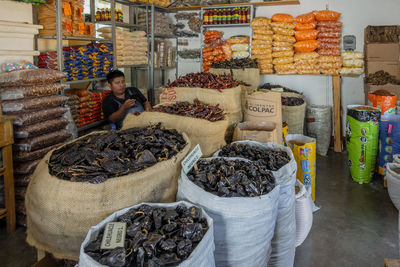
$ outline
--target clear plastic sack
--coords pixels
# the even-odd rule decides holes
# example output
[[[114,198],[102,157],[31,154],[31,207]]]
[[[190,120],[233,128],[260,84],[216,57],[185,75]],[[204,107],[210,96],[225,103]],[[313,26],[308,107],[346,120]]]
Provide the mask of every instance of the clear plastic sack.
[[[342,27],[342,23],[337,21],[319,21],[317,24],[318,27],[320,27],[335,28]]]
[[[57,108],[46,109],[37,111],[29,112],[18,115],[16,119],[13,122],[14,125],[19,126],[23,126],[41,122],[44,121],[61,117],[65,112],[67,112],[68,108],[62,107],[55,107]]]
[[[285,65],[293,63],[293,57],[285,57],[281,58],[274,58],[273,61],[274,66],[279,65]]]
[[[241,35],[236,35],[238,36],[233,36],[228,39],[227,42],[232,45],[233,44],[247,44],[251,41],[250,40],[249,36]]]
[[[276,34],[291,36],[293,36],[295,33],[295,31],[291,29],[287,29],[279,27],[273,27],[273,32]]]
[[[313,60],[319,57],[319,54],[315,52],[297,52],[294,56],[294,61],[307,60]]]
[[[341,36],[341,32],[319,32],[318,37],[319,38],[340,38]]]
[[[322,33],[326,33],[330,32],[337,33],[341,33],[342,30],[341,27],[330,28],[328,27],[317,27],[317,30]]]
[[[289,51],[293,51],[293,47],[272,47],[272,51],[275,52]]]
[[[43,84],[24,86],[20,86],[8,87],[0,89],[0,96],[3,101],[7,100],[11,100],[22,99],[28,97],[32,97],[52,95],[57,93],[65,88],[65,85],[60,83],[51,83],[47,85]]]
[[[293,57],[294,55],[294,51],[282,51],[278,52],[273,52],[272,55],[273,58],[288,57]]]
[[[252,54],[255,55],[271,55],[272,51],[272,47],[268,47],[270,48],[258,48],[252,49]]]
[[[54,95],[52,96],[48,96],[31,98],[16,100],[12,100],[2,101],[2,109],[4,113],[11,112],[15,112],[32,110],[48,108],[59,106],[65,103],[68,99],[68,97],[60,95]]]
[[[280,13],[276,13],[278,14],[274,14],[271,19],[272,19],[273,22],[279,22],[288,23],[292,23],[294,22],[294,18],[290,14]]]
[[[252,41],[252,45],[272,45],[272,39],[270,40],[261,40],[253,39]]]
[[[340,40],[341,42],[340,38],[318,38],[318,41],[324,43],[339,44],[340,44]]]
[[[316,39],[318,35],[318,31],[316,30],[307,30],[303,31],[296,31],[295,33],[295,37],[297,41],[314,40]]]
[[[289,47],[293,48],[293,43],[287,42],[273,42],[273,46],[276,47]]]
[[[284,35],[274,34],[272,37],[273,41],[283,42],[287,42],[294,43],[296,42],[296,40],[294,36],[290,36]]]
[[[342,51],[341,56],[343,60],[358,59],[362,59],[364,58],[364,54],[361,52],[357,51],[353,51],[351,52],[343,52]]]
[[[274,33],[270,28],[264,27],[253,27],[252,29],[254,34],[269,35],[273,35]]]
[[[249,50],[249,44],[235,44],[230,46],[233,53],[234,52],[241,51],[245,51]]]
[[[14,132],[14,137],[17,138],[27,138],[36,136],[63,129],[69,122],[67,119],[63,118],[56,118],[58,119],[49,120],[39,123],[26,126],[19,127],[15,127]]]
[[[340,72],[341,75],[361,75],[364,71],[365,70],[361,67],[362,68],[349,68],[345,67],[341,69]]]
[[[320,63],[320,68],[323,69],[337,69],[341,68],[342,64],[341,62],[337,62],[333,63]]]
[[[295,20],[297,22],[305,24],[306,23],[310,23],[315,21],[315,15],[311,12],[309,13],[303,14],[296,17]]]
[[[255,46],[254,43],[251,47],[252,51],[255,50],[259,49],[264,50],[271,50],[272,53],[272,43],[269,44],[265,44],[261,45],[257,44]]]
[[[339,75],[340,73],[340,69],[321,69],[320,72],[321,70],[321,74],[328,75]]]
[[[295,64],[308,65],[314,65],[314,66],[319,64],[318,59],[319,58],[309,59],[301,59],[295,58],[294,60]]]
[[[59,81],[66,76],[66,74],[57,70],[47,69],[32,69],[28,70],[25,70],[9,72],[1,73],[0,76],[0,87],[20,86],[24,86],[34,84],[47,84],[53,82]]]
[[[364,65],[364,60],[362,59],[344,59],[343,58],[342,63],[344,67],[353,68],[362,68]]]
[[[234,59],[239,59],[246,58],[250,56],[250,53],[246,51],[240,51],[238,52],[233,52],[232,57]]]
[[[262,69],[260,70],[260,74],[273,74],[274,72],[275,71],[271,68],[272,69]]]
[[[336,21],[340,18],[341,14],[341,13],[335,11],[325,10],[320,10],[322,11],[317,11],[314,13],[317,20],[318,21]]]
[[[328,56],[339,56],[340,54],[340,49],[318,49],[318,51],[319,55]]]
[[[295,65],[292,63],[289,64],[275,65],[274,64],[274,69],[277,71],[283,72],[284,71],[295,71]]]
[[[330,63],[341,62],[341,57],[339,56],[319,56],[319,58],[318,59],[320,63]]]
[[[305,41],[300,41],[295,43],[294,46],[296,52],[311,52],[317,49],[319,44],[320,43],[316,40],[309,40]]]
[[[40,160],[36,160],[24,162],[19,162],[15,163],[14,169],[14,173],[17,174],[24,175],[28,175],[33,173],[36,167],[40,162],[42,160],[38,159]]]
[[[296,31],[313,30],[316,28],[317,24],[316,22],[313,22],[305,24],[299,23],[295,23],[294,26],[295,24],[295,29]]]
[[[265,35],[257,34],[253,34],[252,39],[255,40],[260,40],[272,42],[273,38],[271,35]]]
[[[34,137],[25,139],[17,139],[13,145],[13,149],[16,151],[24,151],[28,152],[33,151],[47,147],[64,141],[69,138],[71,134],[65,130],[62,130],[54,132]]]
[[[251,22],[251,26],[253,27],[254,26],[266,26],[270,25],[271,21],[272,20],[266,17],[258,17],[254,18]]]
[[[290,29],[292,30],[295,29],[295,25],[291,23],[277,22],[272,22],[271,25],[273,27],[277,27],[281,28]]]
[[[339,50],[340,48],[340,44],[336,44],[321,42],[319,40],[319,44],[318,49],[326,49]]]
[[[64,143],[59,143],[61,144],[58,144],[41,149],[30,152],[21,152],[21,151],[13,153],[13,160],[16,162],[22,162],[36,160],[41,159],[50,151],[58,147]]]

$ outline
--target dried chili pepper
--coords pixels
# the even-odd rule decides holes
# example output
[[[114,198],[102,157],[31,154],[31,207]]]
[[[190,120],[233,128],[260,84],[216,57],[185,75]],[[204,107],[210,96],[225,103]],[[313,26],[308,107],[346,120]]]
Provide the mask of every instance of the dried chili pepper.
[[[68,180],[75,182],[101,183],[110,178],[131,174],[152,166],[158,162],[170,159],[185,147],[186,143],[182,135],[175,130],[171,130],[161,129],[161,124],[140,129],[134,128],[121,131],[113,131],[103,134],[93,134],[66,145],[54,151],[51,156],[49,162],[49,173],[61,179]]]
[[[168,87],[195,87],[215,89],[221,91],[224,89],[236,87],[243,83],[233,79],[232,75],[217,75],[210,73],[201,72],[199,73],[190,73],[184,76],[178,77],[180,78],[173,82],[169,82]]]
[[[174,104],[166,104],[153,109],[154,111],[166,113],[183,116],[195,118],[204,119],[211,121],[216,121],[223,120],[224,116],[223,109],[219,108],[219,105],[214,106],[209,104],[204,103],[195,98],[193,103],[185,102],[177,102]]]
[[[145,204],[138,207],[130,209],[128,212],[118,217],[116,221],[127,223],[125,243],[124,249],[120,247],[112,250],[103,250],[100,248],[104,233],[104,228],[100,231],[96,239],[90,242],[85,248],[85,253],[101,264],[108,266],[177,266],[183,261],[189,257],[192,252],[200,242],[208,230],[209,226],[206,219],[202,214],[202,210],[194,206],[190,207],[179,205],[174,208],[152,207]]]

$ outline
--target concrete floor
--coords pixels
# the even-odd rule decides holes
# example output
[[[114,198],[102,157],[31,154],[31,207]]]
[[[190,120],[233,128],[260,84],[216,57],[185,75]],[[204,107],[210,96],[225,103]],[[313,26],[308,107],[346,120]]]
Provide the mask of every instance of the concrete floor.
[[[397,218],[398,214],[389,197],[381,179],[375,179],[372,183],[365,185],[360,185],[353,182],[350,177],[345,154],[339,154],[330,152],[328,157],[318,157],[317,164],[317,182],[316,203],[321,209],[314,214],[313,226],[309,235],[303,244],[296,250],[295,267],[321,266],[325,267],[332,266],[383,266],[383,258],[399,258]],[[9,267],[22,267],[31,266],[35,260],[35,250],[25,243],[25,228],[20,228],[10,236],[6,234],[4,221],[0,227],[0,266]]]

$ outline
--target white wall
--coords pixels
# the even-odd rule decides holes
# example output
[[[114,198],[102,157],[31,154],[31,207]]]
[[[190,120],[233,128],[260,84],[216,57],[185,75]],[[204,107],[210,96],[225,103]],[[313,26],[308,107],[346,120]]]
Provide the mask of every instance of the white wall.
[[[295,16],[309,12],[313,10],[319,10],[328,8],[342,13],[340,21],[343,23],[342,35],[355,35],[357,39],[357,51],[363,51],[364,37],[364,28],[369,25],[389,25],[400,24],[400,18],[399,14],[400,8],[400,0],[300,0],[300,5],[263,7],[256,8],[256,16],[263,16],[270,17],[276,13],[288,13]],[[332,86],[330,77],[321,76],[277,75],[264,75],[260,78],[262,83],[267,82],[276,83],[304,92],[308,103],[326,105],[332,105]],[[364,104],[363,75],[357,78],[343,77],[342,84],[342,106],[345,114],[347,104]],[[185,74],[185,70],[191,71],[192,67],[184,69],[180,68],[179,75]],[[342,122],[345,123],[345,118]]]

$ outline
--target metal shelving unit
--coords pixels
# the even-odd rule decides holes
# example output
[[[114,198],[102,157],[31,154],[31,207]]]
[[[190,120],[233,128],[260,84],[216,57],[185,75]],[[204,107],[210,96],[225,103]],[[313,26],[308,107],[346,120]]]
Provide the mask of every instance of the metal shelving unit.
[[[202,24],[201,29],[200,37],[201,51],[201,69],[203,69],[203,60],[202,62],[203,54],[203,34],[205,31],[205,29],[212,28],[221,28],[219,27],[228,28],[248,27],[250,31],[249,36],[250,40],[249,47],[249,51],[251,55],[251,48],[252,36],[251,23],[239,23],[237,24],[218,24],[206,25]],[[250,12],[251,16],[250,21],[252,21],[254,17],[255,13],[255,11],[254,6],[250,4],[243,5],[237,4],[239,5],[229,4],[229,6],[225,5],[219,6],[202,6],[201,9],[201,20],[204,21],[203,15],[205,10],[214,9],[224,9],[228,7],[246,7],[250,8]]]
[[[123,27],[131,29],[129,30],[139,29],[146,30],[147,34],[146,35],[150,48],[148,60],[148,65],[133,65],[117,66],[117,55],[114,48],[114,60],[113,65],[114,69],[121,68],[131,68],[131,78],[135,77],[137,82],[137,70],[148,70],[149,98],[150,103],[154,104],[154,84],[155,70],[160,70],[162,83],[164,83],[166,70],[175,68],[176,72],[175,75],[177,78],[178,70],[177,52],[178,44],[178,37],[173,35],[159,34],[154,34],[154,21],[155,12],[168,13],[176,13],[176,11],[170,9],[148,4],[136,2],[132,2],[128,0],[105,0],[110,3],[111,17],[111,21],[106,23],[98,22],[100,24],[110,25],[112,28],[112,39],[113,47],[116,47],[116,27]],[[155,67],[155,59],[154,55],[155,49],[155,39],[176,39],[175,67],[163,67],[159,68]],[[117,3],[129,6],[129,23],[121,23],[115,21],[115,4]],[[145,10],[146,14],[146,26],[134,24],[134,8],[140,8]],[[150,11],[151,16],[148,15]]]
[[[102,81],[106,80],[106,77],[100,77],[100,78],[84,79],[80,80],[64,81],[65,84],[76,84],[88,82],[93,82]]]

